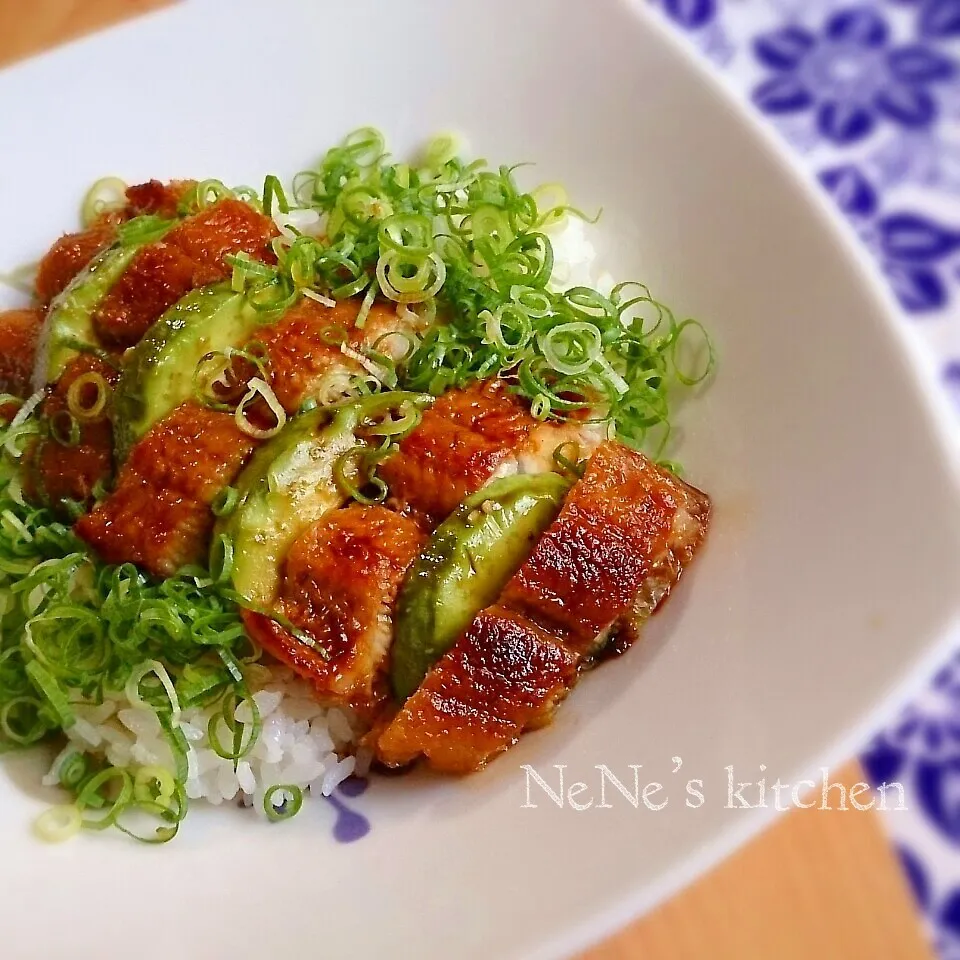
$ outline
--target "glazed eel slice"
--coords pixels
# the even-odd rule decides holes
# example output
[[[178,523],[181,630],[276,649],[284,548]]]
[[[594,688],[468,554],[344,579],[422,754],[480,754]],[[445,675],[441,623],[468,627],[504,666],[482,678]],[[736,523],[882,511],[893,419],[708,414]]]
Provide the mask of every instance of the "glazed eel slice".
[[[235,479],[256,446],[256,441],[241,431],[231,414],[214,411],[189,401],[154,426],[134,447],[120,471],[115,490],[75,524],[75,530],[108,564],[135,563],[157,576],[171,576],[186,564],[205,563],[214,519],[211,506],[218,493]]]
[[[516,742],[524,731],[548,722],[556,705],[575,684],[578,674],[623,618],[646,617],[662,602],[700,546],[709,524],[710,502],[707,496],[623,445],[605,441],[592,457],[583,478],[573,487],[556,521],[549,527],[495,605],[481,612],[452,648],[435,665],[420,686],[376,740],[378,760],[389,766],[403,766],[423,755],[436,770],[463,774],[477,769]]]
[[[25,493],[31,499],[62,510],[68,500],[81,505],[89,501],[98,482],[109,477],[112,469],[112,432],[108,419],[76,424],[76,438],[65,438],[62,443],[50,438],[37,439],[25,450]],[[0,313],[0,392],[25,398],[31,391],[31,379],[44,312],[41,308],[27,308]],[[72,361],[56,385],[48,390],[40,408],[43,416],[49,421],[68,410],[67,395],[73,384],[86,374],[97,373],[110,385],[116,382],[117,370],[92,355],[82,355]]]
[[[271,387],[287,414],[295,414],[306,400],[327,404],[347,396],[351,378],[377,372],[377,368],[362,352],[369,349],[398,360],[407,349],[405,336],[415,331],[415,323],[400,318],[393,304],[375,301],[361,326],[355,325],[363,299],[355,298],[340,301],[333,306],[304,297],[273,324],[256,333],[252,339],[262,347],[270,362]]]
[[[31,378],[44,312],[38,308],[22,308],[0,312],[0,393],[6,393],[19,397],[25,397],[30,393]]]
[[[75,382],[92,374],[100,375],[110,388],[116,384],[119,374],[115,367],[91,354],[78,355],[71,361],[57,383],[49,387],[40,409],[43,416],[51,426],[57,426],[60,434],[40,437],[25,453],[25,493],[32,501],[42,503],[61,513],[65,512],[70,502],[84,509],[93,502],[96,488],[110,478],[113,472],[113,428],[106,412],[99,419],[75,424],[76,434],[74,438],[62,438],[64,427],[56,422],[58,417],[68,418],[68,395]]]
[[[380,473],[389,486],[392,498],[401,506],[435,524],[446,518],[465,497],[483,487],[489,480],[519,472],[528,473],[547,472],[557,468],[552,453],[563,444],[574,443],[581,457],[590,454],[600,439],[592,428],[583,424],[537,421],[522,400],[502,381],[494,379],[446,392],[424,414],[421,423],[401,442],[399,451],[382,465]]]
[[[179,202],[192,182],[184,181],[167,184],[152,180],[146,183],[129,187],[126,192],[127,204],[122,210],[102,215],[87,229],[61,236],[40,260],[35,281],[35,292],[41,304],[46,305],[65,289],[70,282],[98,253],[114,241],[119,223],[136,216],[150,214],[173,219],[176,215]]]
[[[352,505],[329,513],[301,536],[288,555],[278,612],[324,649],[326,656],[268,617],[244,610],[244,621],[252,636],[271,654],[308,680],[322,700],[350,705],[361,716],[372,717],[388,696],[385,669],[393,634],[393,608],[405,574],[426,541],[426,535],[413,520],[379,505]]]

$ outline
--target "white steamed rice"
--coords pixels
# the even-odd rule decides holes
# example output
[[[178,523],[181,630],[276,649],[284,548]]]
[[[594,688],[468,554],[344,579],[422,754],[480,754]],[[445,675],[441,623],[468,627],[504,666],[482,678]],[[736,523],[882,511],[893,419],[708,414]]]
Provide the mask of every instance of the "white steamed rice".
[[[240,803],[264,814],[264,793],[274,785],[291,785],[328,797],[348,776],[366,774],[371,759],[367,751],[357,751],[357,741],[362,730],[354,715],[342,708],[326,708],[317,703],[310,687],[285,667],[272,665],[270,679],[253,694],[264,725],[257,743],[237,765],[218,756],[206,739],[209,719],[220,712],[219,705],[183,710],[179,723],[188,744],[186,794],[191,801],[203,799],[216,806],[229,801]],[[119,767],[161,766],[173,770],[173,757],[155,714],[147,708],[132,706],[122,694],[95,705],[74,707],[78,722],[68,731],[69,743],[55,759],[43,783],[51,786],[59,782],[60,765],[77,750],[102,758]],[[250,704],[241,703],[236,711],[237,722],[250,723]]]

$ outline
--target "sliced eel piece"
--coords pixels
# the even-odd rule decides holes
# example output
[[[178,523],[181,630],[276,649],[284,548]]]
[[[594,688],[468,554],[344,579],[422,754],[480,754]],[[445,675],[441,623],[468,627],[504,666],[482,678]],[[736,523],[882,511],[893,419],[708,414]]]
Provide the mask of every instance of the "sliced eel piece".
[[[604,442],[591,459],[584,477],[573,487],[556,521],[550,526],[493,607],[481,612],[458,642],[437,664],[377,739],[378,758],[390,767],[409,763],[422,754],[435,769],[452,772],[474,771],[515,743],[525,728],[541,725],[621,620],[648,615],[669,592],[703,540],[709,520],[709,498],[636,452],[614,442]],[[490,616],[499,624],[491,639]],[[513,639],[505,647],[503,633]]]
[[[30,391],[30,383],[39,336],[43,320],[43,311],[36,308],[26,308],[0,312],[0,392],[25,397]]]
[[[45,305],[65,289],[70,282],[100,251],[114,241],[118,224],[126,219],[143,214],[151,214],[173,219],[177,214],[177,205],[192,181],[176,181],[166,184],[152,180],[146,183],[132,186],[126,190],[127,204],[123,210],[102,216],[87,229],[60,237],[40,261],[35,282],[37,297]]]
[[[114,241],[119,217],[103,217],[86,230],[64,235],[57,240],[40,261],[35,280],[35,289],[41,304],[47,305],[66,288],[69,284],[98,253]]]
[[[506,587],[500,602],[524,613],[582,655],[591,656],[600,640],[605,639],[618,621],[633,609],[638,597],[650,596],[656,605],[666,596],[706,534],[710,511],[709,498],[641,454],[615,442],[603,442],[591,459],[583,479],[573,487],[558,518],[539,541],[530,557]],[[654,575],[656,587],[647,581]]]
[[[187,192],[196,185],[196,181],[190,180],[172,181],[165,183],[154,179],[146,182],[128,187],[126,193],[128,216],[148,214],[173,219],[178,216],[180,204]]]
[[[532,417],[523,401],[512,392],[503,381],[491,380],[476,383],[462,390],[449,390],[425,413],[421,422],[401,443],[399,451],[382,465],[380,473],[389,486],[393,499],[437,524],[447,517],[465,497],[481,488],[492,479],[518,472],[544,472],[557,468],[552,454],[561,444],[573,442],[581,456],[590,454],[599,439],[591,427],[575,423],[541,422]]]
[[[157,241],[138,251],[132,262],[101,301],[93,317],[94,328],[101,342],[111,349],[123,349],[135,345],[163,312],[196,287],[214,283],[230,276],[231,268],[223,259],[226,254],[243,252],[268,262],[273,256],[269,243],[278,234],[274,222],[242,201],[226,198],[182,221]]]
[[[393,305],[378,301],[373,304],[362,327],[354,326],[363,299],[356,298],[340,301],[333,308],[305,296],[274,324],[259,331],[252,339],[263,345],[269,358],[273,390],[287,413],[295,413],[306,400],[315,400],[323,405],[345,397],[351,376],[361,376],[375,368],[365,368],[356,353],[366,348],[394,357],[401,356],[404,348],[404,338],[387,336],[414,331],[413,323],[398,316]]]
[[[134,562],[156,576],[171,576],[184,565],[205,562],[214,520],[211,505],[218,493],[235,479],[257,443],[238,428],[232,415],[210,410],[192,402],[184,404],[155,426],[134,447],[118,476],[115,490],[75,525],[75,531],[109,563]]]
[[[448,773],[468,773],[481,767],[487,760],[516,743],[524,730],[548,723],[555,708],[575,682],[579,658],[531,621],[503,607],[493,606],[481,612],[453,648],[437,664],[376,742],[379,760],[389,766],[405,766],[423,755],[434,769]]]
[[[50,388],[41,408],[42,416],[60,431],[38,441],[26,456],[26,476],[25,491],[30,499],[46,504],[59,512],[65,512],[69,503],[78,504],[85,509],[92,504],[98,484],[108,481],[113,472],[113,430],[107,411],[97,420],[77,424],[78,434],[76,443],[63,443],[63,426],[57,424],[57,418],[68,416],[68,394],[71,387],[79,378],[90,373],[97,373],[111,386],[116,384],[119,374],[115,367],[89,354],[82,354],[71,361],[57,384]]]
[[[326,652],[326,657],[267,616],[245,612],[247,628],[264,649],[312,683],[322,700],[351,706],[362,715],[370,716],[388,695],[385,673],[393,631],[394,603],[405,573],[424,543],[425,535],[413,521],[381,506],[354,505],[332,512],[312,526],[293,546],[288,556],[278,612]]]

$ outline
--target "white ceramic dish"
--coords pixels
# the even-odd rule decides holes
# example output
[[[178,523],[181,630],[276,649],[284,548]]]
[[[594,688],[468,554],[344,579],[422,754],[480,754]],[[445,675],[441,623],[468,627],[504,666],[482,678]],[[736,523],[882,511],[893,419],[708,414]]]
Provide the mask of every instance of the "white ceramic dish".
[[[552,957],[574,951],[670,893],[762,825],[774,810],[725,810],[726,765],[741,779],[797,780],[822,762],[841,760],[868,728],[870,717],[929,666],[957,620],[960,544],[957,461],[948,416],[924,388],[913,346],[899,330],[878,284],[813,187],[803,183],[776,146],[640,8],[621,2],[475,0],[233,3],[196,0],[0,74],[0,266],[37,254],[69,221],[83,188],[97,176],[215,176],[238,183],[304,166],[347,130],[366,122],[382,127],[400,150],[438,129],[456,128],[494,162],[536,159],[543,179],[564,181],[581,206],[604,206],[608,262],[617,275],[644,278],[663,299],[705,320],[719,342],[720,376],[703,402],[688,407],[683,455],[691,477],[716,497],[716,520],[708,548],[641,647],[585,680],[550,729],[531,736],[483,774],[458,782],[421,776],[379,781],[355,804],[374,824],[366,840],[346,847],[331,841],[332,808],[318,801],[291,824],[270,827],[236,811],[191,815],[176,843],[156,851],[113,836],[83,837],[62,848],[39,847],[28,827],[44,801],[18,761],[0,782],[1,884],[3,956],[50,960],[120,955],[255,958],[267,956]],[[537,786],[527,809],[525,763],[549,778],[597,782],[596,764],[664,783],[668,807],[655,813],[608,792],[607,809],[558,809]],[[684,784],[702,778],[705,803],[686,807]]]

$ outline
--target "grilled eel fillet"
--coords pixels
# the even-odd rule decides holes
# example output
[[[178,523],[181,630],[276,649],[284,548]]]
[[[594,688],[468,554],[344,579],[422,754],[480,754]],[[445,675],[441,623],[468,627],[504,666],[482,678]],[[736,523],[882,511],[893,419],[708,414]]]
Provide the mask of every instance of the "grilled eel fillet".
[[[134,562],[156,576],[171,576],[184,565],[206,561],[214,518],[211,507],[218,493],[236,478],[257,443],[240,430],[231,414],[211,410],[189,401],[158,423],[136,444],[120,471],[115,490],[75,524],[75,531],[109,563]]]
[[[326,658],[266,616],[245,610],[243,618],[252,636],[275,657],[309,680],[321,698],[349,705],[361,715],[372,719],[388,697],[386,670],[393,633],[393,609],[405,574],[426,541],[426,534],[412,519],[379,505],[369,506],[354,505],[332,512],[312,526],[293,546],[286,561],[279,612],[299,629],[322,644]]]
[[[515,743],[525,730],[543,725],[575,683],[580,672],[624,616],[647,616],[662,602],[703,541],[709,520],[710,502],[706,496],[636,452],[614,442],[606,442],[597,449],[582,480],[573,487],[562,510],[493,606],[481,611],[453,647],[437,662],[420,686],[376,739],[377,758],[387,766],[403,766],[423,755],[436,770],[453,773],[472,772]]]

